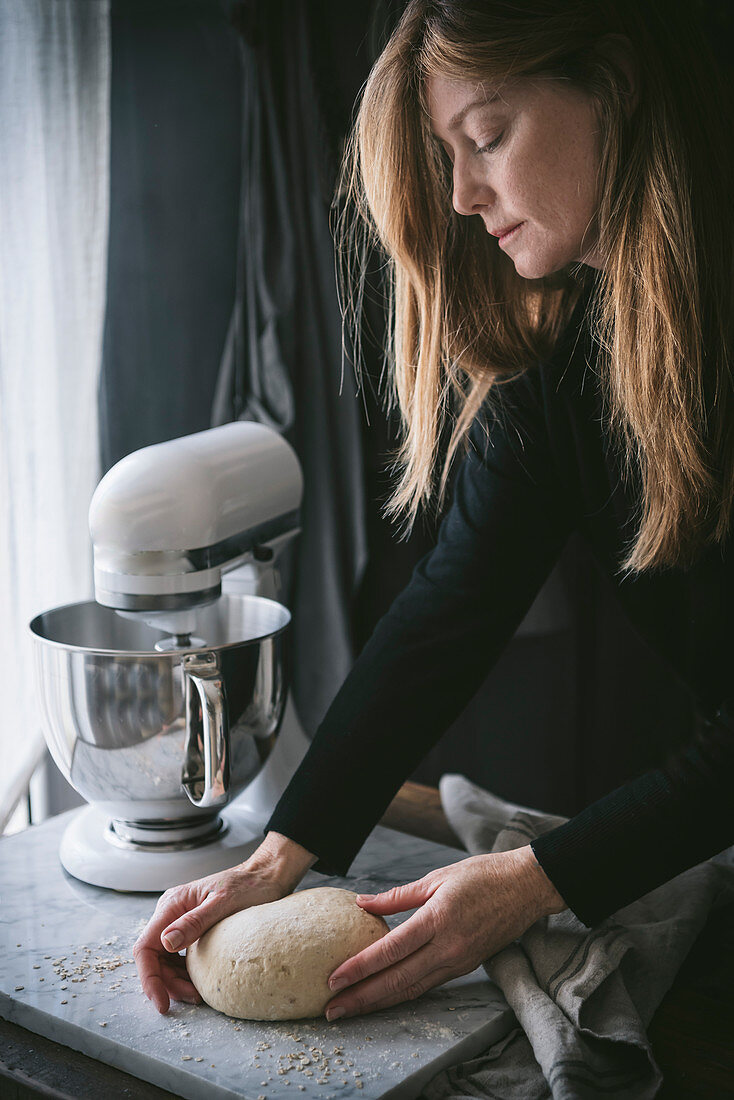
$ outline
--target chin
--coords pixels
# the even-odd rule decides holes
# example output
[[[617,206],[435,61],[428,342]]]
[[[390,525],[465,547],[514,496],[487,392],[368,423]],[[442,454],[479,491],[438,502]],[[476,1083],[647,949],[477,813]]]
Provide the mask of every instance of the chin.
[[[531,280],[540,279],[552,274],[553,269],[546,266],[535,263],[537,262],[517,260],[514,264],[517,274],[524,279]]]
[[[515,262],[515,267],[517,274],[521,277],[529,280],[541,278],[545,275],[545,271],[539,271],[532,267],[519,262]]]
[[[567,235],[539,231],[529,222],[518,238],[515,250],[511,244],[507,255],[514,265],[518,275],[527,280],[543,279],[562,271],[577,259],[578,251],[575,240]]]
[[[518,256],[513,262],[518,275],[525,279],[532,280],[546,278],[566,268],[569,261],[565,260],[555,262],[547,259],[531,257]]]

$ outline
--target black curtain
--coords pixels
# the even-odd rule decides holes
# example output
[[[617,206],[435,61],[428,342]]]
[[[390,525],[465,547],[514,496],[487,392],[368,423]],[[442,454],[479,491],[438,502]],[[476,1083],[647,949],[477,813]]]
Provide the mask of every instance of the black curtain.
[[[214,423],[253,418],[277,428],[291,441],[300,458],[305,478],[302,525],[287,588],[292,609],[293,683],[295,703],[306,732],[312,734],[353,660],[351,605],[367,561],[361,415],[355,376],[341,356],[341,324],[334,274],[334,253],[329,221],[340,137],[346,130],[358,86],[353,77],[368,70],[368,60],[358,52],[370,9],[283,0],[239,5],[236,15],[241,38],[243,90],[242,135],[242,178],[237,289],[213,409]],[[335,65],[348,41],[355,63],[344,73]]]

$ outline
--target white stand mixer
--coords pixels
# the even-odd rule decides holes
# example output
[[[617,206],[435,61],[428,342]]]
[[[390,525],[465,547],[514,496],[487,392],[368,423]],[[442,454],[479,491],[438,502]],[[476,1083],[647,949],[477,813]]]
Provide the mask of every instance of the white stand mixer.
[[[278,556],[297,533],[303,478],[295,452],[275,431],[255,423],[238,422],[139,450],[120,461],[100,482],[90,507],[96,603],[76,604],[44,613],[33,620],[37,678],[47,742],[58,767],[91,805],[76,812],[63,837],[59,856],[66,870],[83,881],[120,890],[159,891],[241,862],[261,842],[263,826],[308,746],[284,681],[281,634],[291,617],[279,601]]]

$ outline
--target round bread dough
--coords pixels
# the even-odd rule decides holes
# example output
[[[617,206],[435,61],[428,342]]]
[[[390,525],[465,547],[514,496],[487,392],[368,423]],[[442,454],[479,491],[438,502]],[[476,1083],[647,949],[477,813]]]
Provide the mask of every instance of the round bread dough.
[[[187,950],[186,962],[190,978],[205,1002],[213,1008],[230,1016],[254,1020],[288,1020],[322,1015],[326,1005],[335,994],[328,987],[328,978],[339,965],[386,934],[390,929],[382,918],[366,912],[357,905],[355,893],[337,888],[321,887],[296,892],[282,899],[248,908],[225,918],[211,928]]]

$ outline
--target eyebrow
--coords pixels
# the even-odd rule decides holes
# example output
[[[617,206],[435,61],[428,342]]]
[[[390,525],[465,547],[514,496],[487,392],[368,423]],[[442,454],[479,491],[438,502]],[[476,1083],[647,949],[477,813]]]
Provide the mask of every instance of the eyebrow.
[[[467,114],[478,107],[486,106],[500,98],[499,92],[495,92],[493,95],[472,101],[451,117],[447,124],[447,131],[454,131],[464,120]]]

